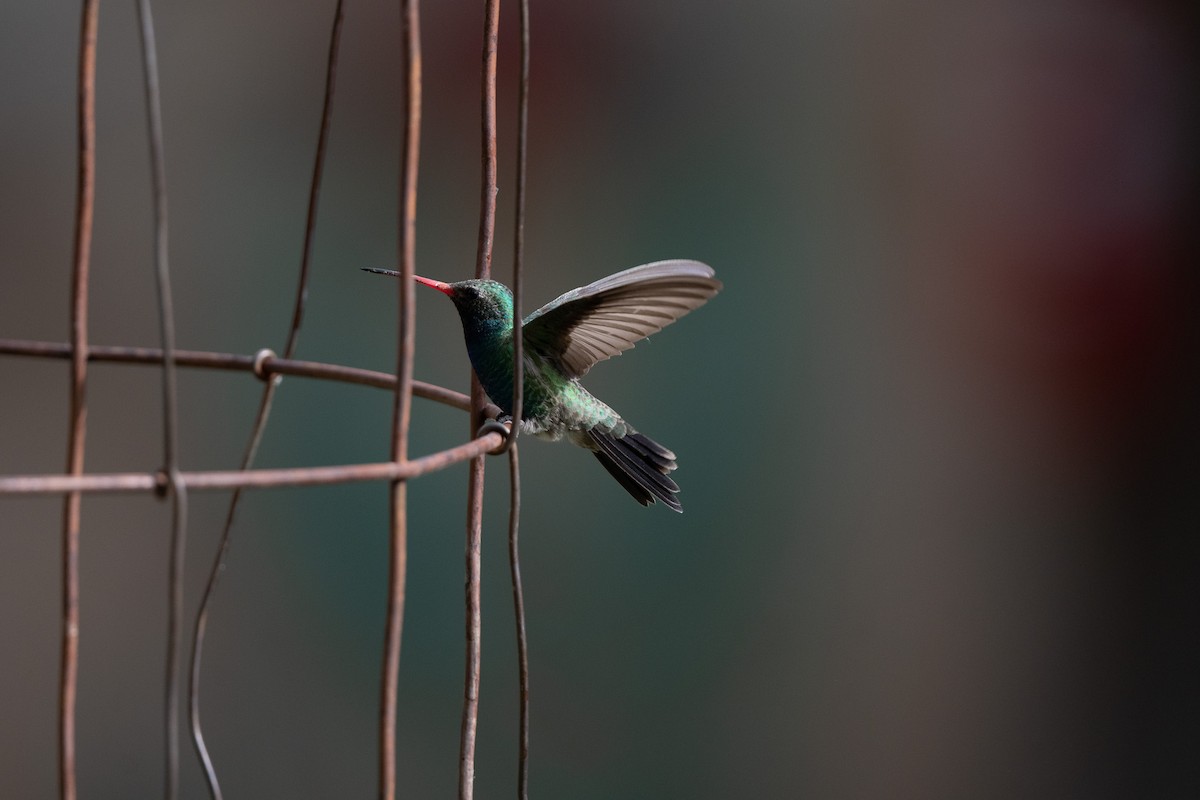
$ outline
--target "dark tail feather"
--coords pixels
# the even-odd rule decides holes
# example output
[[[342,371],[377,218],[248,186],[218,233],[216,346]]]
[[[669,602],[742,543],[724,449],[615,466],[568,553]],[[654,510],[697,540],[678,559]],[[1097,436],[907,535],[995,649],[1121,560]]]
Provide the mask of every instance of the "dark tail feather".
[[[621,440],[628,443],[641,454],[646,461],[652,462],[658,471],[665,473],[674,470],[677,466],[675,462],[676,457],[674,453],[656,442],[637,432],[630,432]]]
[[[655,502],[652,495],[631,477],[608,456],[599,451],[593,451],[593,453],[606,470],[643,506],[648,506]]]
[[[609,434],[592,431],[591,437],[598,449],[594,451],[597,458],[610,474],[642,505],[650,505],[656,498],[674,511],[681,512],[682,507],[675,495],[679,492],[679,486],[666,474],[676,468],[674,453],[639,433],[630,433],[619,439]]]

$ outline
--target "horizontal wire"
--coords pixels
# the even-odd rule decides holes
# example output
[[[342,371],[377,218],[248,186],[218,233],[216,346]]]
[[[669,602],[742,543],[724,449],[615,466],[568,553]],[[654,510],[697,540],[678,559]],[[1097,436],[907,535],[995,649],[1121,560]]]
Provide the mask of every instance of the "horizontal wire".
[[[501,433],[489,433],[455,447],[401,463],[385,462],[324,466],[241,470],[183,471],[179,473],[178,484],[188,490],[216,490],[240,488],[274,488],[290,486],[322,485],[381,480],[405,480],[415,478],[491,452],[503,445],[504,437]],[[54,474],[44,475],[0,476],[0,494],[54,494],[74,492],[128,492],[161,491],[167,478],[161,473],[98,473],[79,475]]]
[[[278,358],[266,351],[252,356],[204,351],[176,350],[174,359],[177,366],[254,372],[264,379],[272,375],[289,375],[321,379],[394,390],[396,377],[388,373],[328,363]],[[160,364],[163,358],[161,349],[141,347],[89,345],[88,360],[98,362],[141,364]],[[7,355],[67,359],[71,357],[71,346],[64,343],[24,340],[0,339],[0,355]],[[413,395],[466,411],[470,411],[470,399],[467,395],[430,383],[413,380]],[[490,404],[485,407],[485,415],[493,418],[499,414],[499,408]]]
[[[307,467],[179,472],[179,485],[188,490],[215,490],[240,488],[267,488],[415,478],[494,451],[504,444],[504,434],[491,432],[449,449],[401,463],[386,462]],[[327,363],[276,358],[266,350],[252,356],[202,351],[175,350],[174,362],[179,366],[253,372],[265,380],[274,375],[293,375],[389,389],[396,387],[396,376],[381,372]],[[129,473],[64,474],[0,476],[0,494],[59,494],[73,492],[162,492],[166,478],[162,473]],[[162,350],[154,348],[113,346],[88,346],[88,361],[139,364],[162,364]],[[0,354],[69,359],[73,348],[65,343],[0,339]],[[413,395],[469,412],[472,406],[469,396],[431,383],[413,380]],[[484,412],[493,419],[501,410],[490,403]]]

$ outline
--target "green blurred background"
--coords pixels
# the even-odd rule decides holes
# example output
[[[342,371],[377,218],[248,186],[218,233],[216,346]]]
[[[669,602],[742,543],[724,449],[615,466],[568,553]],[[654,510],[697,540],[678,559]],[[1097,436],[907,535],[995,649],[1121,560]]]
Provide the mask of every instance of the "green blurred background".
[[[711,263],[727,288],[703,310],[588,375],[588,385],[641,429],[677,450],[685,515],[639,507],[582,451],[533,441],[524,447],[523,559],[532,667],[532,794],[557,798],[1187,797],[1200,795],[1200,685],[1197,427],[1195,13],[1188,2],[1068,1],[535,3],[526,299],[530,309],[570,288],[638,263],[683,256]],[[375,784],[375,726],[386,573],[386,486],[364,485],[255,492],[245,498],[209,635],[202,694],[207,736],[228,797],[372,797]],[[172,274],[180,347],[246,353],[282,345],[292,309],[332,2],[156,4],[170,194]],[[358,269],[395,263],[400,39],[395,4],[349,2],[301,357],[391,371],[395,345],[395,287]],[[79,782],[87,798],[153,797],[160,789],[168,508],[150,497],[88,496],[83,505]],[[72,239],[77,6],[6,2],[0,8],[0,337],[66,341]],[[414,482],[398,732],[402,796],[451,796],[456,782],[462,680],[464,467]],[[133,3],[104,3],[99,27],[97,204],[90,339],[97,344],[156,345],[148,161]],[[0,796],[39,798],[55,795],[60,500],[0,499]],[[482,4],[441,2],[424,7],[425,105],[418,227],[418,272],[453,281],[473,270],[479,187],[477,100]],[[379,390],[287,378],[263,445],[263,467],[386,460],[391,399]],[[491,460],[484,545],[484,647],[477,785],[480,797],[505,796],[515,784],[516,672],[505,548],[506,470]],[[0,357],[0,473],[59,473],[66,459],[66,363]],[[95,365],[90,372],[89,471],[148,471],[160,466],[159,375],[147,367]],[[181,374],[182,462],[190,470],[237,464],[261,388],[251,376],[191,370]],[[417,377],[465,391],[469,369],[452,307],[433,292],[418,295]],[[503,15],[499,274],[510,270],[516,8]],[[191,501],[187,595],[194,610],[228,499],[198,492]],[[411,452],[445,449],[468,435],[463,414],[416,400]],[[184,754],[184,797],[206,796],[191,750]]]

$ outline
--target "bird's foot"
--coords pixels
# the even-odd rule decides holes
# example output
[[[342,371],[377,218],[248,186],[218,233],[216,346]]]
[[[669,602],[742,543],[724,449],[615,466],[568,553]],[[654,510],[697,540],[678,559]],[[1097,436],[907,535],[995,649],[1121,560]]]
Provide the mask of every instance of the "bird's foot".
[[[512,417],[508,415],[503,415],[495,419],[486,419],[475,434],[477,438],[492,433],[499,433],[502,438],[501,444],[488,453],[492,455],[498,455],[507,452],[512,441]]]

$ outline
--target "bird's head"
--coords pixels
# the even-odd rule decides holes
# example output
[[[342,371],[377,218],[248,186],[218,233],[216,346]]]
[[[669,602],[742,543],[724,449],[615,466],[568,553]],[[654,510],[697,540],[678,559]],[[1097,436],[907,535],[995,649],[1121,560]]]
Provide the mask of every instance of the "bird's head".
[[[496,281],[459,281],[455,283],[445,283],[415,275],[416,282],[423,283],[432,289],[436,289],[451,299],[464,318],[469,317],[473,319],[492,319],[510,321],[512,317],[512,294],[507,286]]]
[[[495,281],[474,279],[448,283],[414,275],[415,280],[446,295],[454,302],[465,327],[474,328],[479,326],[498,323],[506,325],[512,325],[513,305],[511,291],[503,284]],[[399,273],[390,270],[366,269],[367,271],[399,277]]]
[[[454,303],[465,324],[469,320],[477,323],[484,322],[500,322],[511,325],[513,310],[511,291],[503,284],[495,281],[474,279],[450,283],[446,283],[418,276],[414,276],[417,281],[447,295]]]

